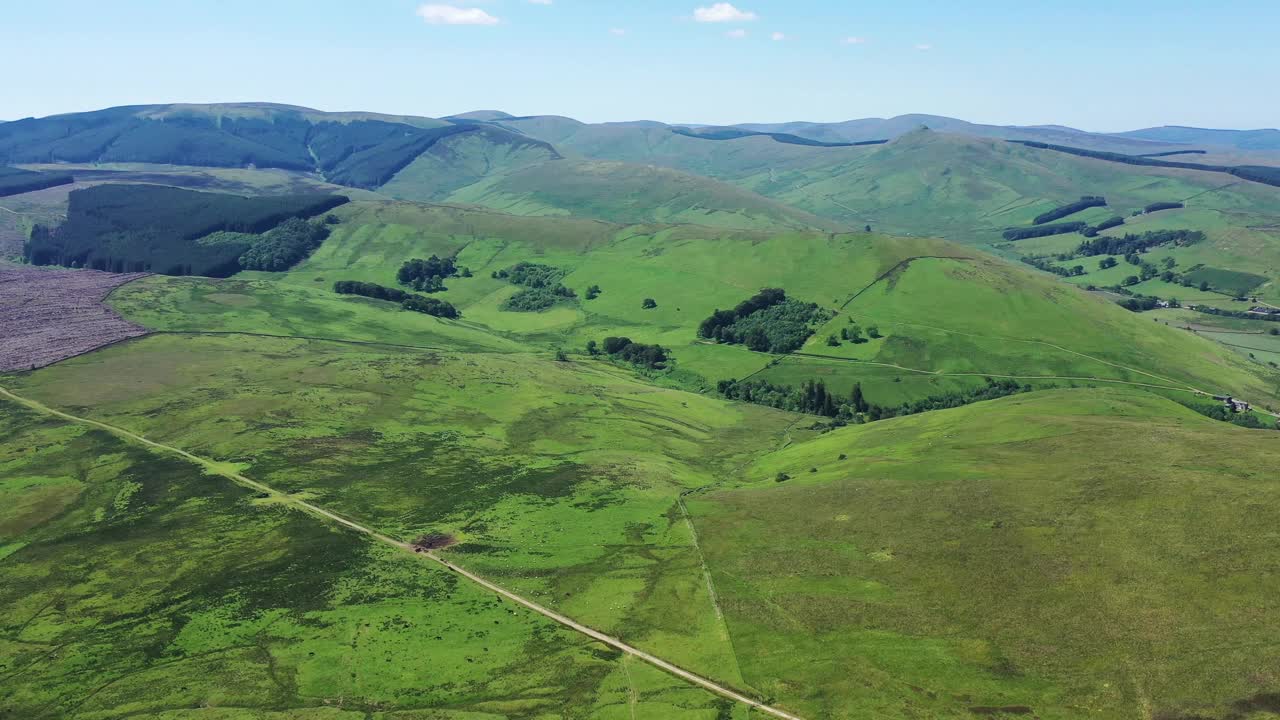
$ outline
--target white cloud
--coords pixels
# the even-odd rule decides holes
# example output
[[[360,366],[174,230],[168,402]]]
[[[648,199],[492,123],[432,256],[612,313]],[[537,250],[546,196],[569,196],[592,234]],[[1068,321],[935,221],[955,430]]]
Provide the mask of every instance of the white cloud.
[[[725,35],[730,38],[737,39],[741,39],[746,37],[748,33],[745,29],[735,29],[735,30],[726,31]]]
[[[439,4],[428,4],[418,7],[417,14],[430,24],[451,25],[494,25],[499,23],[499,19],[480,8],[461,8],[456,6]]]
[[[700,7],[694,10],[694,19],[698,22],[710,23],[727,22],[742,22],[756,20],[758,16],[753,12],[740,10],[730,3],[726,2],[720,2],[707,7]]]
[[[853,45],[865,44],[867,41],[865,37],[855,36],[850,36],[841,41],[844,43],[842,44]]]
[[[787,37],[784,33],[780,32],[773,32],[771,35],[771,39],[775,41],[782,41],[787,39]]]
[[[627,30],[619,28],[613,28],[609,30],[609,33],[615,36],[624,36],[627,34]]]
[[[539,5],[552,5],[554,0],[527,0],[528,3]]]
[[[915,45],[915,49],[919,51],[927,51],[931,50],[933,46],[929,44],[922,43]]]

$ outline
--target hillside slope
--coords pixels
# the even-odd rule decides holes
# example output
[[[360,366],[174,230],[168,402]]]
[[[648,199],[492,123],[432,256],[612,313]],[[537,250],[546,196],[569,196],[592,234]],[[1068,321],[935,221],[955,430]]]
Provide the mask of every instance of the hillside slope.
[[[1279,612],[1273,529],[1280,520],[1280,488],[1267,469],[1280,462],[1280,443],[1273,432],[1245,430],[1210,421],[1142,392],[1071,390],[1035,394],[840,430],[771,454],[745,471],[755,486],[696,495],[688,501],[746,680],[810,717],[906,716],[935,719],[1007,714],[1052,718],[1264,718],[1276,710],[1277,677],[1257,669],[1274,665],[1280,634],[1266,619]]]

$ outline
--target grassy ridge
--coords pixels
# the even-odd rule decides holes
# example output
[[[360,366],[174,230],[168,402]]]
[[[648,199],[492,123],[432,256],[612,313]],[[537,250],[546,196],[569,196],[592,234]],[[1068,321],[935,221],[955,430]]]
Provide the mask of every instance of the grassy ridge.
[[[1265,469],[1280,459],[1272,435],[1215,423],[1144,392],[1074,390],[1035,394],[833,432],[772,454],[746,471],[756,486],[694,497],[689,503],[748,681],[811,716],[839,718],[883,714],[935,718],[968,716],[984,708],[1021,708],[1041,718],[1164,716],[1218,717],[1261,698],[1269,683],[1255,675],[1259,649],[1280,643],[1273,626],[1257,621],[1280,610],[1275,575],[1269,572],[1278,490]],[[782,484],[773,481],[779,471],[794,478]]]

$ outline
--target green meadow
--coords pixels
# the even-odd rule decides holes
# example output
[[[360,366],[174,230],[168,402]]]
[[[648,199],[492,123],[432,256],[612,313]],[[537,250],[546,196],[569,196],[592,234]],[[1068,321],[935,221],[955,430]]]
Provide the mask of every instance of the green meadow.
[[[723,701],[525,611],[408,554],[370,544],[362,537],[265,499],[179,459],[154,454],[107,433],[44,418],[5,402],[0,408],[0,498],[0,556],[6,581],[0,586],[0,718],[216,718],[220,720],[386,718],[477,720],[507,717],[746,717]]]
[[[725,683],[741,685],[727,636],[710,601],[692,536],[675,503],[680,492],[724,481],[762,449],[776,443],[797,419],[784,413],[651,386],[602,361],[561,362],[525,355],[439,352],[245,336],[156,336],[107,349],[12,381],[15,392],[242,469],[247,476],[405,540],[443,532],[458,540],[455,562],[576,619]],[[87,394],[79,388],[94,378],[111,378]]]

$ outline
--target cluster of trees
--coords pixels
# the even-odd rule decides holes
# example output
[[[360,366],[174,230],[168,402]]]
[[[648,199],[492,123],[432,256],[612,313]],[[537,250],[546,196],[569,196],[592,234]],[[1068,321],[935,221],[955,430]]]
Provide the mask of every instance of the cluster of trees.
[[[250,197],[195,191],[165,186],[136,184],[104,184],[71,192],[66,221],[54,231],[42,227],[34,229],[24,251],[30,264],[84,267],[112,271],[148,271],[174,275],[229,276],[242,269],[240,258],[258,243],[273,241],[260,236],[288,220],[316,216],[348,201],[347,197],[321,194]],[[216,233],[227,234],[216,243],[203,240]]]
[[[1083,241],[1075,251],[1074,256],[1091,257],[1101,255],[1130,255],[1142,252],[1154,247],[1172,243],[1181,246],[1191,245],[1205,240],[1204,232],[1192,230],[1159,230],[1136,234],[1128,233],[1121,237],[1099,237]]]
[[[17,168],[0,166],[0,197],[15,195],[72,183],[74,179],[71,175],[63,173],[46,173],[30,171]]]
[[[549,308],[559,303],[573,298],[571,289],[568,295],[561,295],[553,290],[528,288],[518,292],[503,303],[501,309],[505,311],[518,312],[538,312]]]
[[[1120,216],[1114,216],[1096,225],[1087,227],[1080,233],[1086,237],[1097,237],[1101,232],[1125,224],[1125,219]]]
[[[337,281],[334,286],[334,292],[341,294],[350,294],[382,300],[400,303],[404,309],[453,320],[462,315],[452,304],[442,300],[409,293],[399,289],[386,287],[373,283],[357,281]]]
[[[526,262],[522,262],[508,268],[492,272],[492,277],[496,279],[503,279],[513,284],[531,288],[543,288],[552,289],[561,285],[560,281],[569,273],[563,269],[548,265]]]
[[[400,284],[409,286],[419,292],[435,293],[446,290],[444,279],[461,275],[468,278],[471,274],[468,269],[464,269],[460,272],[453,257],[441,258],[434,254],[426,259],[411,259],[405,262],[397,272],[397,280]]]
[[[787,298],[784,289],[766,288],[738,305],[732,310],[716,310],[700,324],[698,331],[699,337],[729,344],[745,344],[750,350],[780,353],[789,353],[799,349],[813,333],[812,325],[830,320],[831,314],[814,303],[804,303]]]
[[[650,370],[661,370],[666,369],[669,358],[669,351],[660,345],[637,343],[626,337],[606,337],[601,346],[593,340],[588,342],[586,348],[590,355],[595,356],[602,352],[610,356]]]
[[[1213,165],[1161,160],[1156,157],[1128,155],[1117,153],[1090,150],[1035,141],[1017,140],[1008,140],[1011,142],[1039,149],[1047,149],[1074,155],[1133,165],[1199,170],[1225,173],[1248,180],[1280,187],[1280,167],[1258,166],[1235,166]]]
[[[328,227],[322,222],[310,222],[297,218],[291,218],[275,228],[260,236],[245,253],[240,256],[239,263],[243,269],[278,272],[288,269],[307,257],[324,242],[330,233]]]
[[[1087,223],[1077,221],[1065,223],[1049,224],[1020,228],[1008,228],[1001,234],[1005,240],[1014,241],[1070,233],[1081,232],[1087,227]]]
[[[1204,150],[1194,149],[1196,150],[1179,150],[1139,154],[1135,157],[1148,158],[1156,158],[1192,154],[1196,154],[1203,155],[1208,153]]]
[[[1117,303],[1126,309],[1136,313],[1148,311],[1160,307],[1161,299],[1155,296],[1134,295]],[[1168,302],[1168,307],[1177,308],[1181,308],[1181,303],[1175,298],[1171,298]]]
[[[462,315],[451,303],[435,298],[417,295],[413,295],[402,301],[402,307],[407,310],[449,319],[456,319]]]
[[[861,336],[863,331],[861,327],[853,323],[853,319],[849,318],[850,326],[841,328],[838,339],[835,334],[829,335],[827,341],[827,345],[834,347],[839,346],[843,340],[855,344],[867,343],[872,339],[878,339],[882,336],[877,326],[869,326],[866,331],[868,337]]]
[[[1144,207],[1143,213],[1151,213],[1163,210],[1184,208],[1186,206],[1181,202],[1155,202]]]
[[[995,380],[987,377],[985,384],[976,388],[931,396],[896,406],[880,406],[868,401],[859,382],[855,384],[847,397],[831,392],[822,381],[807,381],[798,387],[774,384],[766,380],[722,380],[717,385],[717,390],[726,398],[835,419],[839,422],[869,422],[887,418],[955,407],[1032,390],[1029,386],[1021,385],[1011,380]]]
[[[412,294],[396,288],[391,288],[374,283],[347,280],[334,282],[334,291],[339,294],[351,294],[381,300],[401,302]]]
[[[1079,201],[1060,207],[1037,216],[1033,220],[1033,225],[1043,225],[1093,207],[1102,207],[1108,205],[1104,196],[1082,196]]]
[[[1269,427],[1254,412],[1245,412],[1237,413],[1227,408],[1225,404],[1197,402],[1180,399],[1178,401],[1185,406],[1207,417],[1217,420],[1234,424],[1243,427],[1255,429],[1265,429]]]
[[[509,268],[492,272],[492,278],[502,279],[525,288],[504,302],[502,309],[507,311],[524,312],[535,312],[549,308],[559,303],[574,300],[577,296],[576,292],[559,282],[569,273],[563,269],[548,265],[526,262],[521,262]],[[599,287],[593,285],[594,293],[588,293],[592,299],[600,294]]]

